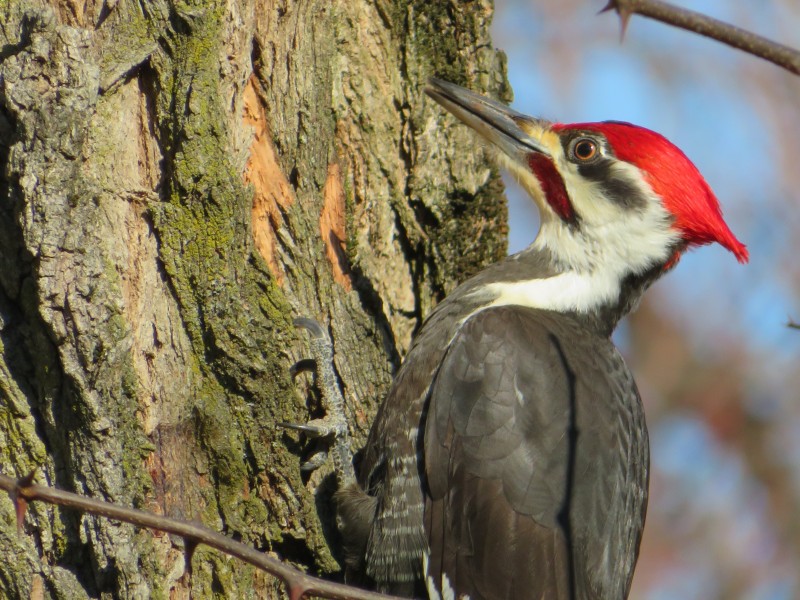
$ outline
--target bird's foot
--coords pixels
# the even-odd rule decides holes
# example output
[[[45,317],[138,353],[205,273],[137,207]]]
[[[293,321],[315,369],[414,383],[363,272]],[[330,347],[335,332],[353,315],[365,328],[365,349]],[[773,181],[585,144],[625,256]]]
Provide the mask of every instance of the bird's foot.
[[[304,424],[280,423],[280,426],[303,432],[312,437],[319,438],[331,437],[331,452],[337,479],[340,487],[355,481],[349,432],[344,411],[344,400],[338,385],[333,359],[333,346],[327,333],[317,321],[304,317],[295,320],[295,325],[306,329],[310,335],[310,346],[323,408],[327,413],[325,417],[311,420]],[[310,472],[322,466],[327,460],[328,452],[318,451],[300,468],[305,472]]]

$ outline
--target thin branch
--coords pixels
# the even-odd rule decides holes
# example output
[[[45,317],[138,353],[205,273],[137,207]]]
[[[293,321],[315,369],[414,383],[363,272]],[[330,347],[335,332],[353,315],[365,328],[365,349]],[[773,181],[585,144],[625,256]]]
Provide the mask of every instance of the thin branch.
[[[796,75],[800,75],[800,51],[773,41],[748,31],[688,9],[680,8],[659,0],[609,0],[608,4],[601,12],[615,10],[621,19],[623,34],[632,15],[637,14],[711,38],[771,62]]]
[[[800,330],[800,323],[796,322],[794,319],[790,319],[787,324],[788,328]]]
[[[0,488],[7,492],[15,507],[18,529],[21,529],[28,502],[41,501],[155,530],[162,531],[182,537],[185,541],[187,570],[190,566],[193,550],[200,543],[244,561],[280,579],[286,586],[291,600],[298,600],[307,596],[344,600],[386,600],[392,597],[307,575],[293,567],[204,526],[118,505],[53,488],[32,483],[33,474],[17,480],[0,474]]]

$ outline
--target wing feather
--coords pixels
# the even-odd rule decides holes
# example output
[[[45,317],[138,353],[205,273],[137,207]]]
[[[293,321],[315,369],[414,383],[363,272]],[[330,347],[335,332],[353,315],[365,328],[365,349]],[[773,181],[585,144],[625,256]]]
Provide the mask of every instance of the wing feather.
[[[427,573],[438,589],[449,585],[470,598],[623,598],[627,593],[641,533],[647,482],[647,441],[638,393],[622,360],[607,338],[582,331],[579,325],[561,315],[519,307],[485,309],[466,321],[450,346],[431,389],[423,442],[427,491],[425,518],[431,552]]]

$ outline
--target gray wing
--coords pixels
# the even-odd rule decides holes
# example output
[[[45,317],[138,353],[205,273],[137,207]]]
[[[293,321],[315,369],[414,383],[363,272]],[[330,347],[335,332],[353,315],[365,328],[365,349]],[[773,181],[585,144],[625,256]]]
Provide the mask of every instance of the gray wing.
[[[550,599],[621,598],[627,594],[642,527],[647,481],[647,442],[638,394],[622,360],[608,340],[583,330],[561,315],[517,307],[484,310],[467,321],[451,344],[432,389],[423,442],[428,493],[425,517],[431,552],[426,572],[437,587],[451,585],[458,594],[478,598],[546,598]]]

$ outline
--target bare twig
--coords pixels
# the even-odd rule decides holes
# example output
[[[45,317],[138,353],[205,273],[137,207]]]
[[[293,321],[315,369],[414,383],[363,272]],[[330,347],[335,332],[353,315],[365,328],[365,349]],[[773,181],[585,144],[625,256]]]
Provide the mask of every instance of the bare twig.
[[[794,319],[790,319],[787,324],[788,328],[800,330],[800,323],[796,322]]]
[[[771,62],[787,70],[796,75],[800,75],[800,51],[773,41],[743,29],[684,8],[680,8],[659,0],[609,0],[608,4],[601,12],[615,10],[621,19],[623,34],[632,15],[637,14],[675,26],[716,40]]]
[[[18,529],[21,529],[28,503],[32,501],[41,501],[132,524],[136,526],[162,531],[182,537],[185,541],[187,570],[190,566],[193,550],[199,544],[203,544],[240,559],[280,579],[286,586],[291,600],[297,600],[309,596],[332,599],[385,600],[392,597],[317,578],[306,574],[274,558],[201,525],[157,515],[153,513],[130,508],[33,483],[33,474],[17,480],[0,474],[0,488],[8,493],[15,507]]]

